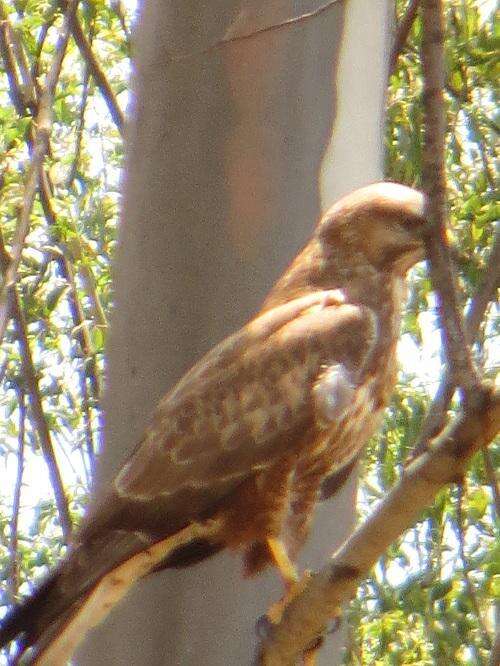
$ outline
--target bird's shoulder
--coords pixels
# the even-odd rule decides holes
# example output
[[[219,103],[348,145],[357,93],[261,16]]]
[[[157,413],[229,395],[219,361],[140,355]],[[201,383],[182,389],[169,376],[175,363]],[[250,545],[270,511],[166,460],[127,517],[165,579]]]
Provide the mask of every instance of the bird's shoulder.
[[[203,414],[209,404],[213,409],[231,393],[239,399],[242,408],[245,404],[245,392],[257,390],[256,384],[266,385],[266,380],[275,381],[282,375],[289,375],[299,368],[309,367],[314,379],[318,367],[328,364],[346,363],[350,369],[361,367],[377,333],[377,320],[371,309],[361,305],[347,302],[342,292],[335,289],[314,292],[259,313],[243,327],[216,346],[194,365],[159,403],[154,414],[161,419],[188,408],[194,416],[198,408]],[[202,410],[201,400],[206,405]]]

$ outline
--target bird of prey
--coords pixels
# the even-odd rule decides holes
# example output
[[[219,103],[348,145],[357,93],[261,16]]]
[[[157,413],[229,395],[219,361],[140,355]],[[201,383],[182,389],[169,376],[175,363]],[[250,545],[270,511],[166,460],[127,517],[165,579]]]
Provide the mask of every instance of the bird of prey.
[[[0,631],[0,646],[16,638],[28,663],[51,665],[64,664],[90,627],[101,621],[137,580],[161,568],[188,566],[225,548],[242,551],[246,574],[256,574],[270,563],[278,567],[286,581],[294,580],[293,563],[307,536],[315,502],[335,492],[336,480],[354,461],[379,422],[393,390],[396,374],[396,352],[406,272],[423,257],[424,201],[422,193],[394,183],[377,183],[360,189],[342,198],[323,216],[307,244],[271,290],[258,314],[246,325],[210,351],[160,401],[142,438],[113,481],[94,499],[63,561],[31,597],[4,619]]]

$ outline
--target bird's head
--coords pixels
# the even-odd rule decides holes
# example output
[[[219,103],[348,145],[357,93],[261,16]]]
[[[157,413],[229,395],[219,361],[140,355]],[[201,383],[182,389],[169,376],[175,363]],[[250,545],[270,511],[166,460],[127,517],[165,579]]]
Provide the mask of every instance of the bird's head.
[[[264,303],[264,310],[308,293],[312,290],[341,288],[348,291],[353,299],[370,297],[371,291],[377,288],[373,280],[376,275],[390,287],[393,278],[400,280],[411,267],[425,257],[423,237],[426,226],[424,215],[424,196],[414,189],[394,183],[382,182],[361,188],[342,198],[329,209],[319,223],[311,239],[277,283]]]
[[[396,183],[380,182],[361,188],[342,198],[327,211],[317,228],[317,236],[325,247],[329,248],[332,254],[338,253],[340,247],[358,254],[359,258],[384,271],[404,275],[409,268],[424,258],[423,234],[425,226],[423,194],[411,188]]]

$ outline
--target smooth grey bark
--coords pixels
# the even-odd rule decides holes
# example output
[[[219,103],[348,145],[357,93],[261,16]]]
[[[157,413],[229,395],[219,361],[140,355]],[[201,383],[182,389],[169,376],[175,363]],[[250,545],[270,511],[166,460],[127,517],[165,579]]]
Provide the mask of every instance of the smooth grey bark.
[[[101,482],[108,480],[137,441],[158,398],[212,345],[242,325],[258,308],[268,289],[309,235],[320,213],[342,193],[381,177],[383,104],[388,40],[388,0],[339,0],[317,15],[280,28],[261,30],[292,17],[296,5],[303,12],[319,8],[327,2],[216,0],[206,4],[195,0],[146,0],[136,36],[133,121],[129,129],[123,212],[115,269],[116,306],[112,318],[108,357],[105,446],[101,464]],[[79,654],[79,664],[186,665],[250,664],[255,644],[254,622],[283,591],[275,571],[249,581],[241,578],[239,557],[224,553],[191,569],[159,573],[142,582],[101,628],[95,630]],[[335,500],[321,507],[314,532],[302,558],[302,565],[317,566],[343,539],[353,525],[355,484],[351,482]],[[326,643],[320,663],[331,664],[338,661],[340,634]],[[246,37],[214,47],[222,38]]]

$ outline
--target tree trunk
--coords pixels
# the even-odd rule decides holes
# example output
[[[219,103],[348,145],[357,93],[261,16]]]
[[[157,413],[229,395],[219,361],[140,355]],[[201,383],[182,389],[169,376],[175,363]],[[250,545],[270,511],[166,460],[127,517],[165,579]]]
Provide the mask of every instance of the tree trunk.
[[[243,324],[259,306],[265,294],[310,233],[321,212],[341,194],[382,176],[382,125],[389,36],[388,0],[340,0],[317,14],[281,27],[271,27],[295,17],[292,8],[299,4],[307,12],[320,8],[327,0],[298,3],[285,0],[263,3],[257,0],[181,0],[145,0],[136,36],[133,117],[129,128],[123,214],[115,267],[115,301],[108,352],[105,446],[101,462],[101,481],[109,479],[138,440],[157,400],[210,347]],[[242,579],[240,558],[224,553],[187,570],[162,572],[142,582],[79,652],[79,664],[183,665],[250,664],[255,644],[255,620],[283,593],[276,571],[251,580]],[[315,567],[341,542],[354,523],[355,484],[351,481],[337,498],[321,507],[313,536],[302,557],[303,566]],[[339,635],[323,647],[321,664],[338,663]]]

